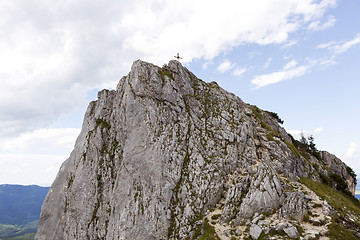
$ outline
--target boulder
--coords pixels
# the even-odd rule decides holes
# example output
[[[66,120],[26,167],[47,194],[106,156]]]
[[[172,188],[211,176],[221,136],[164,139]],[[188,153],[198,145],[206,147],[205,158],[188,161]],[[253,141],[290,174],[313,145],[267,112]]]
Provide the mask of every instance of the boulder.
[[[262,228],[259,226],[255,224],[252,224],[250,228],[250,237],[253,239],[258,239],[260,236],[262,232]]]
[[[286,234],[288,236],[291,238],[297,238],[299,234],[297,228],[291,225],[291,226],[284,228],[283,230]]]

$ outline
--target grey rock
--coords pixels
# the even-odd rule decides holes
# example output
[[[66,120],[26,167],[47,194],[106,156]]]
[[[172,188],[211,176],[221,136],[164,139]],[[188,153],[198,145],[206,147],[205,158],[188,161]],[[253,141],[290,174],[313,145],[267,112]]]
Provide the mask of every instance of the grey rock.
[[[265,215],[261,214],[259,215],[252,220],[251,223],[254,224],[255,224],[260,220],[264,218],[264,216]]]
[[[249,183],[250,179],[247,177],[241,178],[241,182],[233,185],[228,190],[226,194],[224,206],[221,219],[223,222],[227,222],[235,216],[239,210],[240,205],[248,191]]]
[[[296,191],[298,192],[290,192],[285,200],[283,205],[280,210],[279,214],[279,218],[285,218],[290,219],[290,218],[302,221],[307,212],[307,200],[302,192]]]
[[[297,238],[299,234],[297,228],[291,225],[291,226],[288,227],[283,229],[284,232],[291,238]]]
[[[242,235],[242,231],[240,229],[236,229],[235,231],[235,235],[238,236]]]
[[[330,169],[330,173],[336,174],[343,178],[346,182],[348,186],[347,190],[353,194],[354,196],[356,187],[355,180],[355,175],[353,175],[347,170],[349,169],[347,165],[334,155],[326,151],[320,151],[321,159],[325,166]],[[325,172],[325,175],[329,176],[329,172]]]
[[[323,204],[322,210],[323,214],[327,216],[331,216],[333,211],[333,208],[329,205],[327,201],[325,200]]]
[[[310,201],[312,200],[312,197],[308,195],[304,195],[305,200]]]
[[[275,231],[281,231],[285,228],[287,228],[291,226],[292,225],[286,222],[281,222],[275,227]]]
[[[309,240],[314,239],[318,237],[320,235],[318,231],[314,230],[308,230],[304,237],[304,240]]]
[[[198,220],[200,221],[196,221],[195,224],[196,226],[200,226],[203,225],[203,220]]]
[[[252,177],[249,189],[246,195],[242,201],[237,216],[237,221],[241,221],[243,219],[249,219],[254,213],[261,212],[263,213],[267,212],[268,213],[273,211],[280,207],[284,197],[281,184],[278,176],[276,172],[268,165],[264,163],[259,163],[257,172]]]
[[[265,220],[260,220],[256,223],[260,226],[268,225],[271,223],[269,221]]]
[[[35,238],[39,240],[82,239],[184,239],[189,237],[199,225],[199,217],[218,204],[221,198],[225,198],[221,220],[227,222],[234,218],[238,223],[251,220],[255,213],[274,212],[282,206],[286,196],[279,175],[295,181],[302,177],[308,177],[313,171],[310,163],[294,151],[291,146],[292,139],[278,123],[272,114],[245,103],[239,98],[221,88],[216,84],[203,82],[177,61],[171,61],[161,68],[137,59],[133,64],[128,75],[121,78],[115,90],[103,90],[98,93],[98,99],[90,103],[85,114],[81,132],[69,157],[61,166],[42,207],[38,231]],[[343,175],[351,189],[353,182],[346,171],[347,166],[323,152],[324,163],[332,171]],[[316,163],[317,159],[310,155],[310,162]],[[295,201],[286,200],[290,206]],[[259,231],[259,225],[251,228]],[[327,168],[322,170],[328,175]],[[283,216],[289,212],[284,210]]]
[[[253,239],[258,239],[260,236],[262,232],[262,228],[259,226],[255,224],[252,224],[250,228],[250,237]]]

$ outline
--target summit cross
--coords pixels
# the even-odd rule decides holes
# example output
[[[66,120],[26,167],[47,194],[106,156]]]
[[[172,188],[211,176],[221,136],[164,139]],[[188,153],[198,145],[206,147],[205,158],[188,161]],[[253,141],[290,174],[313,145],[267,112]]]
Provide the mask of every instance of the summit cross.
[[[173,56],[179,61],[181,60],[179,59],[184,59],[178,55],[180,54],[178,53],[177,52],[177,56]]]

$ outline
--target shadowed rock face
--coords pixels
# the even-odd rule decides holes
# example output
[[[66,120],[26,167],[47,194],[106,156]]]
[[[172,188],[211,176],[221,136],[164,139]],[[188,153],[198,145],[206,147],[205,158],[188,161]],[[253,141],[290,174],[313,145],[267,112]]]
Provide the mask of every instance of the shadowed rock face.
[[[161,68],[139,60],[134,62],[129,74],[122,78],[115,91],[103,90],[99,92],[97,101],[91,102],[86,112],[81,133],[70,156],[62,165],[42,208],[40,223],[36,239],[181,239],[193,235],[196,221],[219,202],[224,200],[222,221],[227,222],[233,219],[239,222],[250,218],[256,213],[272,212],[278,210],[286,200],[287,205],[294,206],[291,199],[297,199],[290,194],[284,194],[284,188],[291,192],[291,187],[281,179],[289,179],[295,182],[300,177],[309,177],[319,180],[319,172],[330,174],[321,164],[319,170],[313,168],[312,164],[320,162],[312,156],[305,160],[294,148],[292,139],[271,115],[243,102],[236,96],[222,89],[215,83],[207,83],[197,78],[177,61],[173,61]],[[349,183],[353,183],[354,179],[342,171],[343,176]],[[283,210],[283,217],[287,217],[289,211]],[[347,167],[340,161],[341,167]]]

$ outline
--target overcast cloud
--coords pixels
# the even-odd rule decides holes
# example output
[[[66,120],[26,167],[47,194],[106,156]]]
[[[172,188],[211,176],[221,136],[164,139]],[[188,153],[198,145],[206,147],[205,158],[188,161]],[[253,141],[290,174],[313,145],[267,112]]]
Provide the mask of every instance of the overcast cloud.
[[[223,1],[147,1],[143,0],[131,1],[91,1],[20,0],[16,1],[1,1],[0,6],[0,31],[3,35],[0,39],[0,79],[0,123],[3,127],[2,137],[16,136],[23,132],[46,126],[78,105],[86,104],[86,95],[91,89],[116,86],[118,79],[127,72],[132,62],[139,58],[159,64],[165,63],[177,52],[182,52],[185,63],[197,58],[211,59],[228,50],[241,44],[253,43],[260,44],[277,44],[286,43],[290,34],[302,27],[311,24],[315,26],[328,8],[335,6],[336,1],[326,0],[317,3],[310,0],[246,1],[227,0]]]
[[[0,121],[2,128],[0,135],[0,173],[3,177],[0,183],[25,183],[50,184],[62,162],[67,158],[80,131],[81,118],[90,99],[94,99],[97,89],[115,88],[120,78],[128,73],[134,60],[141,59],[161,66],[169,61],[178,51],[183,58],[182,63],[205,81],[217,81],[221,87],[262,108],[274,108],[289,123],[293,124],[289,129],[303,129],[304,135],[315,134],[318,145],[342,157],[360,172],[359,157],[359,134],[355,134],[357,125],[345,124],[325,113],[342,110],[343,117],[350,115],[345,110],[347,105],[358,102],[357,95],[348,93],[358,88],[358,81],[352,80],[352,76],[358,76],[352,64],[359,61],[350,59],[349,55],[356,56],[360,45],[360,32],[345,21],[358,19],[356,10],[348,17],[350,10],[360,7],[359,3],[331,0],[259,0],[249,1],[227,0],[172,1],[168,0],[101,1],[3,0],[0,4]],[[296,93],[305,86],[318,91],[302,102],[294,102],[291,111],[287,108],[292,99],[297,99]],[[336,139],[336,148],[328,149],[328,139],[334,136],[341,137],[335,130],[340,129],[345,133],[350,125],[352,137],[347,136],[346,141]],[[352,106],[350,114],[353,119],[359,119],[358,114]],[[314,120],[299,120],[303,115],[311,116]],[[302,131],[290,131],[296,138]],[[332,109],[325,109],[321,103],[326,103]],[[278,83],[292,79],[300,81],[289,81],[285,84]],[[308,112],[312,107],[317,108],[312,114]],[[312,121],[322,127],[305,123]],[[291,122],[285,118],[292,118]]]

